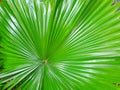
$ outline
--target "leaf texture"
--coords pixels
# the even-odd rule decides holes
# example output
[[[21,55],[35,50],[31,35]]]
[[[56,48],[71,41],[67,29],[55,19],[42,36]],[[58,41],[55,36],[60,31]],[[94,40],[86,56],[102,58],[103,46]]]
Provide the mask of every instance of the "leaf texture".
[[[112,6],[111,5],[113,2],[110,0],[1,0],[0,5],[0,67],[0,90],[118,90],[120,81],[120,17],[120,12],[115,12],[117,7],[116,5]]]

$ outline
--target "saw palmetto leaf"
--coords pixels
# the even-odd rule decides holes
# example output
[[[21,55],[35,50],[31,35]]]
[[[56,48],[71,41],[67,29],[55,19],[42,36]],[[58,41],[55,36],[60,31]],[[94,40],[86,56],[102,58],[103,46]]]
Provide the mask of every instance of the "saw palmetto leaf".
[[[114,3],[110,0],[1,0],[0,5],[0,90],[53,90],[117,90],[120,85],[120,12],[115,12],[118,6],[111,4]]]

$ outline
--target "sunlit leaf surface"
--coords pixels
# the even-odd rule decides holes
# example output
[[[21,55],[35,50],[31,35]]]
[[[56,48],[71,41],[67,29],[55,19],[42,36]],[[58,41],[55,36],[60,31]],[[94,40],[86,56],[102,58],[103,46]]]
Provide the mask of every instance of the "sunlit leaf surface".
[[[113,1],[111,0],[0,0],[0,90],[118,90],[120,86],[120,12],[115,12],[119,5],[112,5]],[[118,1],[114,4],[119,3]]]

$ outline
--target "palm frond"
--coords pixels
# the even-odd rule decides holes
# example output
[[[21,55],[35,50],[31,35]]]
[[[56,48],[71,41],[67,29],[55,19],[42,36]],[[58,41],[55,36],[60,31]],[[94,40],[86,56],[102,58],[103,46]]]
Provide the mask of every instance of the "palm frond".
[[[13,90],[11,89],[19,90],[104,90],[117,90],[117,86],[119,89],[120,77],[120,18],[120,12],[114,12],[118,6],[110,6],[113,2],[110,0],[49,0],[4,0],[0,2],[0,37],[1,35],[0,44],[0,67],[3,67],[0,71],[0,90]]]

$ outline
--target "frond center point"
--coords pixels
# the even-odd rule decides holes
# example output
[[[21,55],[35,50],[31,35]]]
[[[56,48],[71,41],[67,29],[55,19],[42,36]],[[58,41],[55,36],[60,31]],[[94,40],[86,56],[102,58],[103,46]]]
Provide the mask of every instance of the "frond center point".
[[[44,59],[42,63],[44,64],[47,64],[48,61],[45,59],[45,61]]]

